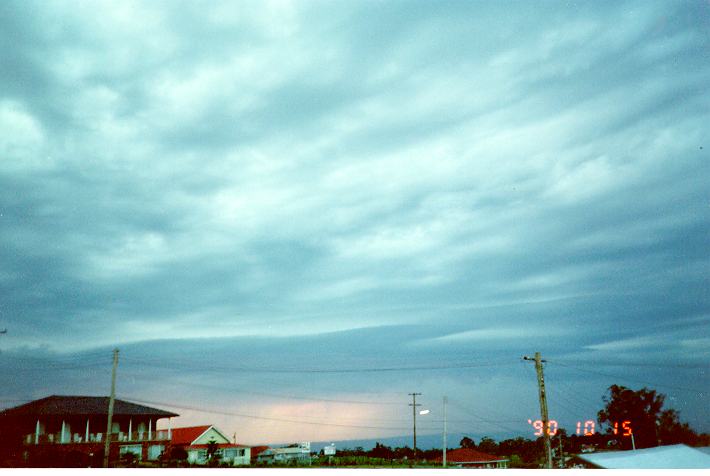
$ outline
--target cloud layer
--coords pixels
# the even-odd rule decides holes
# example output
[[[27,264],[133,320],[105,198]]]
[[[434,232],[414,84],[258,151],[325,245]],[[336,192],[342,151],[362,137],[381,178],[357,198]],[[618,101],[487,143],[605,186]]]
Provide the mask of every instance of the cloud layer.
[[[706,392],[710,313],[708,290],[710,212],[707,125],[710,121],[708,6],[701,3],[627,2],[614,4],[410,2],[55,2],[4,2],[0,7],[0,290],[1,358],[17,358],[14,382],[1,396],[10,399],[76,391],[62,379],[45,386],[24,375],[22,359],[38,354],[47,359],[121,346],[128,358],[197,362],[185,378],[200,378],[207,359],[251,365],[358,368],[495,361],[488,369],[447,371],[445,379],[407,374],[328,376],[321,387],[288,379],[265,385],[253,374],[242,385],[324,399],[346,392],[401,393],[426,388],[431,398],[457,394],[467,402],[471,376],[492,382],[482,397],[510,419],[527,418],[499,399],[515,381],[517,359],[538,349],[552,362],[580,362],[595,370],[641,382],[660,384],[691,423],[710,431],[700,395],[676,388],[695,378],[695,389]],[[586,381],[594,400],[578,409],[589,413],[612,378],[558,366],[560,387]],[[291,425],[276,425],[268,435],[255,424],[246,434],[253,441],[297,438]],[[332,435],[360,437],[383,432],[351,428]],[[253,413],[278,412],[280,407],[254,401]],[[99,374],[82,392],[104,393]],[[150,396],[151,386],[136,379],[133,392]],[[531,384],[526,411],[535,412],[534,376]],[[578,402],[572,389],[562,391],[559,402]],[[334,412],[320,407],[294,410],[306,414]],[[244,394],[228,408],[251,404]]]

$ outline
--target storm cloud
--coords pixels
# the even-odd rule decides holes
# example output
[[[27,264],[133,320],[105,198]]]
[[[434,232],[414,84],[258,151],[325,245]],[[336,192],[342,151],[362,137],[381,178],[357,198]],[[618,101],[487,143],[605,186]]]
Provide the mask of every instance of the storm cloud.
[[[0,357],[4,404],[57,393],[106,394],[111,348],[121,348],[119,395],[184,406],[184,423],[216,422],[249,443],[402,434],[408,423],[407,392],[421,391],[427,405],[439,405],[443,394],[464,403],[452,415],[462,433],[495,434],[530,431],[525,419],[537,416],[535,377],[519,357],[540,351],[546,359],[552,410],[570,422],[595,417],[605,388],[613,383],[658,388],[695,428],[709,432],[707,410],[710,307],[708,288],[710,213],[707,125],[710,121],[710,5],[700,2],[557,2],[535,5],[529,2],[5,2],[0,5],[0,297]],[[189,407],[276,418],[272,421],[189,411]],[[308,418],[333,425],[300,425],[277,420]]]

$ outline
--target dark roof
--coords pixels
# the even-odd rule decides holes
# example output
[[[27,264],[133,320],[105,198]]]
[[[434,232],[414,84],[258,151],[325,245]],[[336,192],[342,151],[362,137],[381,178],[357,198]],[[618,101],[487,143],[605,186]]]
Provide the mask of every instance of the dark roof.
[[[109,397],[81,396],[58,396],[54,395],[2,411],[0,417],[16,417],[45,415],[46,416],[93,415],[108,415]],[[135,416],[140,415],[161,418],[178,416],[178,414],[117,399],[114,400],[114,416]]]

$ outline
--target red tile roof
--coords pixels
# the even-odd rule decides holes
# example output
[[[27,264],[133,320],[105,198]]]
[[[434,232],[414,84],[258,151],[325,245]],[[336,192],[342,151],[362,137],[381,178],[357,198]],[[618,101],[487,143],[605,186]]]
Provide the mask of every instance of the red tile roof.
[[[481,452],[474,449],[464,448],[459,448],[451,451],[447,451],[447,462],[458,463],[481,463],[505,460],[507,458],[492,455]],[[435,461],[442,461],[444,457],[440,456]]]
[[[268,447],[270,446],[255,446],[251,448],[251,455],[253,458],[257,456],[261,453],[270,448]]]
[[[205,425],[201,426],[187,427],[179,428],[175,428],[171,430],[171,443],[175,445],[190,445],[194,441],[201,435],[211,427],[211,425]]]

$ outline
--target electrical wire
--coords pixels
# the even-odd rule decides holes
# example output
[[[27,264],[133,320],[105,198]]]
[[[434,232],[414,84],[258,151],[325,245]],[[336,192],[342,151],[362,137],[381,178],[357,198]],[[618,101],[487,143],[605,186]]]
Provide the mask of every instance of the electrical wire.
[[[623,376],[600,372],[593,370],[585,369],[570,365],[567,365],[555,360],[555,364],[568,368],[574,369],[581,372],[594,374],[607,377],[639,383],[646,385],[651,385],[657,387],[667,388],[682,391],[686,391],[701,394],[701,395],[707,393],[707,391],[692,388],[675,386],[636,379]]]
[[[456,400],[449,399],[449,403],[452,404],[456,408],[460,409],[480,422],[489,424],[493,429],[502,428],[511,432],[515,433],[519,433],[519,429],[515,429],[510,426],[506,425],[506,423],[519,423],[519,420],[493,420],[487,419],[481,416],[474,412],[469,408],[461,404]]]
[[[35,365],[29,366],[25,366],[21,365],[17,366],[7,363],[4,364],[16,371],[33,371],[40,370],[38,371],[57,370],[69,370],[93,368],[106,367],[110,367],[111,363],[110,361],[96,361],[94,362],[78,362],[74,364],[64,363],[65,364],[60,363],[46,362],[42,364],[35,362]]]
[[[61,363],[73,363],[88,360],[96,360],[94,359],[105,357],[110,363],[112,355],[110,352],[100,351],[87,352],[66,354],[52,354],[25,356],[17,356],[9,352],[2,354],[3,357],[22,361],[51,361]]]
[[[409,430],[411,427],[389,427],[345,424],[326,422],[320,422],[297,419],[270,417],[242,413],[222,411],[185,405],[144,400],[128,396],[124,396],[120,398],[147,405],[154,405],[185,410],[243,418],[288,423],[303,424],[319,426],[327,426],[349,428],[389,430]]]
[[[591,398],[577,389],[555,374],[553,374],[554,379],[552,385],[552,389],[560,389],[564,395],[568,395],[581,402],[582,402],[591,407],[596,408],[603,404],[601,396],[596,400]]]
[[[161,380],[165,380],[172,383],[193,386],[202,387],[211,389],[222,390],[243,394],[294,400],[315,401],[321,402],[354,404],[365,405],[395,405],[400,406],[406,404],[403,402],[376,401],[345,400],[291,395],[266,392],[260,392],[240,389],[236,389],[231,387],[191,382],[171,378],[167,378],[160,376]],[[136,379],[155,381],[155,377],[150,377],[130,372],[124,371],[120,373]]]
[[[618,361],[614,362],[595,360],[596,361],[585,360],[563,359],[554,359],[552,362],[562,365],[578,365],[583,366],[588,365],[612,367],[640,367],[663,368],[692,369],[707,369],[710,365],[701,363],[670,364],[661,362],[658,363],[646,362],[619,363]]]
[[[574,402],[562,396],[562,394],[555,391],[548,391],[547,395],[548,399],[548,405],[550,408],[559,407],[567,412],[568,416],[575,420],[579,419],[579,414],[587,415],[589,411],[583,409]],[[552,418],[554,419],[559,421],[559,418]]]
[[[457,369],[479,368],[486,367],[506,365],[512,365],[509,363],[484,363],[448,365],[417,366],[407,367],[383,367],[361,368],[322,369],[310,368],[238,367],[240,366],[224,367],[210,365],[206,367],[189,367],[193,362],[183,365],[177,362],[171,361],[170,363],[146,359],[136,359],[123,357],[125,361],[142,364],[146,366],[179,370],[200,370],[234,372],[261,373],[311,373],[316,374],[331,373],[335,374],[344,373],[363,373],[386,372],[415,371],[427,371]]]

